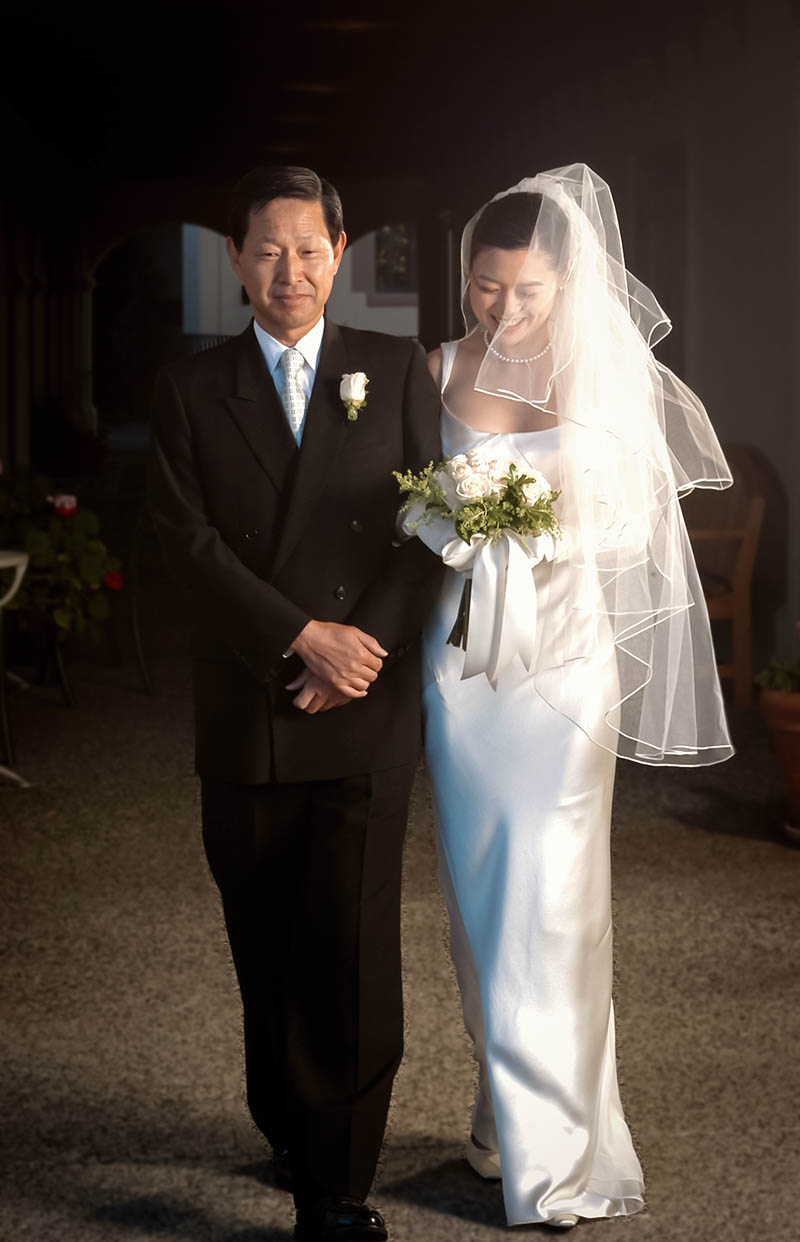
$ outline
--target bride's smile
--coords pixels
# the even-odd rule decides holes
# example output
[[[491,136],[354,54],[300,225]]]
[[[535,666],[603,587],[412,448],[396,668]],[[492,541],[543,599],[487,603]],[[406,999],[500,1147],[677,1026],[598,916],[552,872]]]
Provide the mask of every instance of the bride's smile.
[[[560,278],[549,256],[540,251],[508,250],[497,247],[486,247],[478,251],[473,262],[469,292],[471,309],[491,340],[499,333],[502,340],[502,348],[515,354],[536,352],[548,343],[547,323],[557,296]]]

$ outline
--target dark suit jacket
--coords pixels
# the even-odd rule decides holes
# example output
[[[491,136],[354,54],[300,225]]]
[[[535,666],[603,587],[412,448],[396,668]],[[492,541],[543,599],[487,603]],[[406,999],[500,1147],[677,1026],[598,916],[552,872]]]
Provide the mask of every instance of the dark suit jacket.
[[[168,570],[183,589],[195,620],[194,665],[197,770],[202,777],[245,783],[330,779],[386,768],[413,760],[420,742],[418,634],[441,575],[441,564],[416,538],[394,547],[398,492],[393,469],[420,468],[439,455],[439,399],[420,346],[407,339],[339,327],[327,322],[300,450],[296,446],[252,327],[219,347],[161,368],[155,386],[148,499]],[[298,657],[281,657],[311,618],[355,624],[378,639],[391,655],[366,698],[312,716],[293,707],[285,686],[303,668]],[[369,376],[368,399],[356,422],[349,422],[338,392],[342,373],[361,370]]]

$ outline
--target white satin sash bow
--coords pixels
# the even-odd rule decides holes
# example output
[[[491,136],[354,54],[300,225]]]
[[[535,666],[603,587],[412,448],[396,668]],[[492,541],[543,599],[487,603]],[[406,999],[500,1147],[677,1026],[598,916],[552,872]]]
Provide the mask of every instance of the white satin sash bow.
[[[554,560],[557,548],[556,539],[548,532],[536,537],[522,537],[510,531],[504,532],[494,543],[484,536],[473,536],[469,544],[454,535],[452,522],[441,519],[412,525],[409,520],[406,529],[415,534],[451,568],[472,578],[467,644],[462,680],[484,673],[495,689],[499,677],[517,653],[528,670],[533,658],[537,624],[537,600],[533,568],[543,560]]]

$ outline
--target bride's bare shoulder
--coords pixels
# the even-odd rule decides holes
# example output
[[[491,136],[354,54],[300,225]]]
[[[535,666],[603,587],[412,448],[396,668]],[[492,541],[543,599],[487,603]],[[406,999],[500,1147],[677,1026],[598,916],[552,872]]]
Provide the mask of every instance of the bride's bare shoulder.
[[[439,347],[427,353],[427,364],[430,372],[437,385],[441,382],[442,368],[442,349]]]

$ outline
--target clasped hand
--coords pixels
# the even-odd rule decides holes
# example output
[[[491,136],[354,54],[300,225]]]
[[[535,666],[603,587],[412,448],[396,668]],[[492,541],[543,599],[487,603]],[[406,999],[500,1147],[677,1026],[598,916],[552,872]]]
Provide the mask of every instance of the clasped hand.
[[[311,620],[292,643],[292,649],[303,661],[305,668],[295,680],[287,685],[288,691],[298,690],[292,705],[311,714],[345,704],[352,699],[365,697],[369,687],[376,679],[382,667],[384,657],[388,654],[374,638],[354,626]]]

